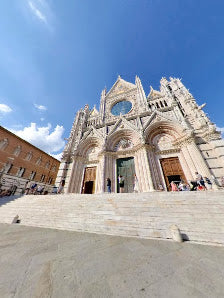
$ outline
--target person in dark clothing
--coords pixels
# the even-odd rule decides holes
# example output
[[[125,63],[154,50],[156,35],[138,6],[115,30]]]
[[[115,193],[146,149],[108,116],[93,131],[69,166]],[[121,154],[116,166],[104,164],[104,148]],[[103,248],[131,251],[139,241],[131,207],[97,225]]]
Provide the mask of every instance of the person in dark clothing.
[[[105,179],[107,180],[107,192],[110,193],[111,193],[111,182],[110,178]]]

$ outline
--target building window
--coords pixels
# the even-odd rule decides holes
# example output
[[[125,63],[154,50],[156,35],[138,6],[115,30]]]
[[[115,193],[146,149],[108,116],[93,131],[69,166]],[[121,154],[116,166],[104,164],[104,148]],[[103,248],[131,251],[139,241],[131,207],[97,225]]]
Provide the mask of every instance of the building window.
[[[33,180],[35,178],[36,172],[34,171],[32,171],[30,175],[30,178],[28,179]]]
[[[7,163],[4,168],[4,173],[9,173],[13,166],[13,164],[8,162]]]
[[[3,150],[8,146],[8,142],[9,143],[7,138],[3,139],[0,141],[0,149]]]
[[[55,164],[52,168],[52,171],[55,172],[56,171],[56,167]]]
[[[14,155],[18,157],[21,152],[21,146],[17,146],[14,151],[13,154]]]
[[[50,165],[50,164],[49,160],[47,163],[46,161],[45,168],[48,169],[49,169]]]
[[[48,182],[48,184],[51,184],[53,179],[51,178],[53,177],[49,177]]]
[[[18,178],[19,177],[23,177],[23,176],[25,172],[25,168],[20,167],[17,173]]]
[[[37,165],[41,165],[42,159],[43,158],[39,157],[36,162]]]
[[[168,106],[166,101],[164,99],[164,105],[167,107]]]
[[[28,152],[26,156],[25,160],[30,161],[31,160],[33,155],[32,156],[32,152]]]
[[[44,182],[45,178],[45,175],[42,174],[41,177],[40,182]]]
[[[159,105],[157,101],[156,103],[156,107],[159,108]]]
[[[160,105],[163,109],[164,106],[162,102],[163,101],[160,101]]]

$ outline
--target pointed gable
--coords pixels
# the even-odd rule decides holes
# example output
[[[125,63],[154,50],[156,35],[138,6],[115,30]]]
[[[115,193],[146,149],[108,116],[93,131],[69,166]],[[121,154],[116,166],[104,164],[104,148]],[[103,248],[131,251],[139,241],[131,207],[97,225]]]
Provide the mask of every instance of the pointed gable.
[[[97,111],[95,104],[94,107],[91,111],[90,113],[90,117],[95,117],[99,115],[98,109]]]
[[[124,93],[131,90],[136,88],[136,85],[131,83],[124,80],[119,76],[117,80],[110,90],[107,94],[106,97],[108,97],[123,93]]]
[[[120,117],[115,124],[110,132],[109,132],[108,136],[110,136],[114,133],[118,131],[122,131],[125,130],[125,129],[134,131],[139,132],[138,128],[133,124],[128,121],[122,116],[120,116]]]
[[[147,98],[149,99],[153,99],[161,97],[162,95],[160,91],[154,90],[152,86],[150,86],[150,92]]]

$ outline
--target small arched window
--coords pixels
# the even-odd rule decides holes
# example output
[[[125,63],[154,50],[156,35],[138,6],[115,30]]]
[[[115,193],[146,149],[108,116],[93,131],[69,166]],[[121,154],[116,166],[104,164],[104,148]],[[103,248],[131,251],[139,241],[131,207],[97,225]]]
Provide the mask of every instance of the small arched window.
[[[167,107],[168,106],[166,100],[164,100],[164,105]]]
[[[30,161],[31,160],[33,155],[32,152],[28,152],[25,159],[28,161]]]
[[[41,165],[42,159],[43,158],[39,157],[36,162],[37,165]]]
[[[159,108],[159,105],[157,101],[156,103],[156,107]]]
[[[18,157],[21,152],[21,146],[17,146],[14,151],[13,154],[14,155]]]
[[[3,150],[7,148],[5,147],[7,147],[9,143],[7,138],[5,138],[1,140],[0,143],[0,150]]]
[[[48,160],[45,165],[45,168],[48,169],[49,169],[50,165],[50,162]]]

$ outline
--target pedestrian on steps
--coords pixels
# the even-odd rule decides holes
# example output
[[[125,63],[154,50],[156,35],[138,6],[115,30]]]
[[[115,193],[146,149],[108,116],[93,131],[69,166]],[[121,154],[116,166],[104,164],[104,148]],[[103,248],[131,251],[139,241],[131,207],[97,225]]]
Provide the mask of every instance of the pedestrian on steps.
[[[111,193],[111,181],[109,177],[106,179],[107,185],[107,192],[110,193]]]

